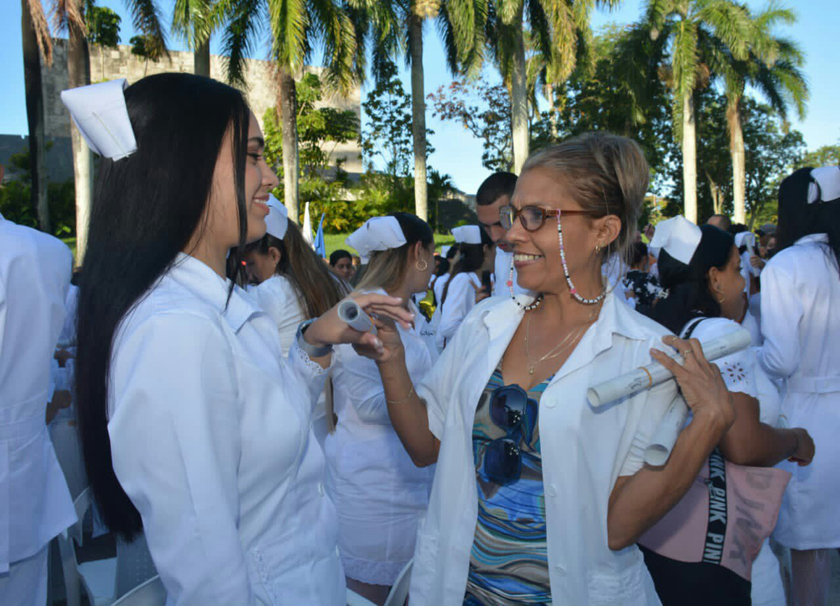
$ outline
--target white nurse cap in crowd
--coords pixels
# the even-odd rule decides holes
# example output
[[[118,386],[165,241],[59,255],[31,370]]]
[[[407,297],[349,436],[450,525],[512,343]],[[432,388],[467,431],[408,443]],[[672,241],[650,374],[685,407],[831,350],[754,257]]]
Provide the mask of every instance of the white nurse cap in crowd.
[[[458,244],[480,244],[482,243],[480,227],[475,225],[468,225],[454,228],[450,231]]]
[[[840,167],[834,166],[828,166],[810,170],[811,181],[808,192],[808,203],[829,202],[840,201]]]
[[[371,255],[375,252],[398,248],[408,243],[396,217],[375,217],[368,220],[344,241],[347,245],[357,250],[363,264],[368,263]]]
[[[288,227],[288,212],[284,205],[280,203],[278,199],[273,194],[269,194],[269,199],[268,204],[270,211],[265,220],[267,228],[267,233],[281,240],[285,237]]]
[[[698,226],[680,215],[661,222],[656,227],[650,246],[665,251],[673,258],[687,265],[689,264],[702,238],[702,232]]]
[[[128,85],[124,78],[112,81],[94,84],[62,91],[61,100],[69,111],[74,122],[91,150],[101,156],[114,160],[118,160],[127,157],[137,149],[136,139],[129,118],[123,91]]]
[[[756,237],[754,233],[749,231],[745,231],[735,235],[734,239],[735,241],[735,245],[739,248],[742,246],[746,246],[751,249],[754,249],[756,245]]]
[[[452,247],[451,245],[443,245],[441,248],[441,256],[445,258],[448,254]]]

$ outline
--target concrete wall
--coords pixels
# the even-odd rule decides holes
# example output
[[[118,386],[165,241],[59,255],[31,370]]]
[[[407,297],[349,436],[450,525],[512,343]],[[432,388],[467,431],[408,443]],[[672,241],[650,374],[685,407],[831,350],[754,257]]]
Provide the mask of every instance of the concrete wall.
[[[124,78],[131,83],[145,76],[165,72],[183,72],[192,73],[194,64],[192,52],[172,52],[158,62],[147,62],[131,53],[131,47],[122,45],[116,48],[102,48],[92,45],[90,51],[91,81],[96,82]],[[59,139],[70,137],[70,116],[60,100],[60,92],[68,87],[67,56],[67,40],[55,39],[53,67],[45,68],[43,77],[47,138]],[[249,85],[243,91],[261,126],[266,109],[276,105],[276,90],[270,62],[248,59],[246,63],[246,81]],[[337,146],[333,155],[333,165],[336,158],[344,158],[344,170],[353,173],[362,173],[361,149],[357,141]],[[346,96],[334,95],[324,100],[321,104],[354,112],[359,118],[361,114],[361,89],[357,87]],[[224,57],[213,55],[211,59],[211,77],[225,82]],[[319,68],[309,68],[317,72]]]

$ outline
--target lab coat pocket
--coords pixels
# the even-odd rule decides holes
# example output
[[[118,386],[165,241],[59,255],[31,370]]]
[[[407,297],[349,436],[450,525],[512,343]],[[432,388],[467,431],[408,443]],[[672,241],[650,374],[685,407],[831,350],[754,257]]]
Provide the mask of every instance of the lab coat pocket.
[[[630,565],[619,570],[599,569],[588,572],[588,580],[589,606],[645,606],[649,603],[646,596],[647,592],[644,579],[646,572],[640,551],[636,549]]]

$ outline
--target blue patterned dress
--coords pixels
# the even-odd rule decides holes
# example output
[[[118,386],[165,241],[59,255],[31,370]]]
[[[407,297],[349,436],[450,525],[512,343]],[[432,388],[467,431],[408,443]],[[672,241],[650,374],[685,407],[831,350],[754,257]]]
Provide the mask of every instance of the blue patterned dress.
[[[473,443],[478,493],[478,517],[471,555],[468,580],[464,602],[464,606],[502,606],[510,604],[551,604],[547,549],[544,490],[538,424],[539,400],[550,379],[528,390],[529,401],[524,420],[519,427],[510,434],[491,419],[489,409],[490,397],[495,390],[504,385],[501,370],[497,369],[488,383],[477,409],[473,431]],[[507,436],[517,441],[522,456],[522,471],[518,480],[503,486],[489,480],[484,472],[484,453],[493,440]]]

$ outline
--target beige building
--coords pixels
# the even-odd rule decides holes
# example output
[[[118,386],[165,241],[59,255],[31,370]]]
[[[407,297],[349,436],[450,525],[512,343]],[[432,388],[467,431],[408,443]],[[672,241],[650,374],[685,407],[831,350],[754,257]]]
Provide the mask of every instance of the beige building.
[[[92,82],[105,81],[124,78],[131,83],[145,76],[165,72],[193,72],[193,52],[171,52],[159,61],[147,61],[131,53],[131,47],[123,45],[116,48],[103,48],[92,45],[90,51],[90,69]],[[45,128],[47,137],[54,140],[70,139],[70,116],[60,99],[60,92],[68,87],[67,56],[67,40],[57,38],[54,42],[54,58],[52,67],[44,69],[43,79],[46,121]],[[246,63],[246,76],[247,88],[242,90],[262,127],[265,111],[276,104],[276,90],[270,62],[248,59]],[[331,152],[330,164],[334,166],[337,160],[343,159],[343,169],[351,173],[363,172],[361,149],[357,140],[345,144],[327,145]],[[357,86],[347,96],[331,95],[320,104],[351,111],[361,118],[361,89]],[[225,82],[224,57],[213,55],[211,59],[211,77]],[[318,72],[320,68],[309,68]]]

